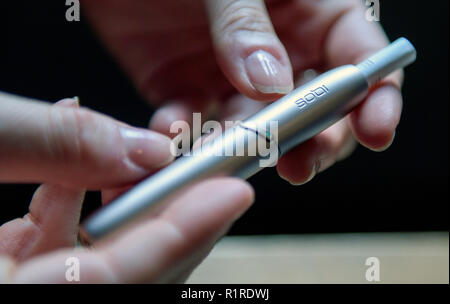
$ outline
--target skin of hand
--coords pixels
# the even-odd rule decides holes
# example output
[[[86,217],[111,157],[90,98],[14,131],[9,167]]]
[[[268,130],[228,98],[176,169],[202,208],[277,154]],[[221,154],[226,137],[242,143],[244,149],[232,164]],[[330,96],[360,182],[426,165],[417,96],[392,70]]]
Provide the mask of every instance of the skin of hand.
[[[0,93],[0,182],[36,182],[43,183],[34,194],[27,215],[3,224],[0,228],[0,283],[66,283],[67,259],[74,256],[79,259],[81,283],[120,283],[183,282],[230,226],[253,203],[253,190],[246,182],[232,178],[221,178],[211,179],[193,186],[176,197],[160,212],[110,238],[96,242],[92,248],[75,247],[79,228],[79,220],[85,189],[102,189],[110,193],[136,182],[173,160],[169,150],[170,138],[150,130],[135,128],[79,106],[76,99],[65,99],[54,105]]]
[[[366,9],[360,0],[269,0],[184,0],[152,1],[130,0],[98,0],[82,2],[83,11],[100,37],[108,47],[144,97],[159,107],[150,122],[150,128],[173,137],[169,132],[171,123],[177,120],[191,121],[192,112],[202,112],[204,119],[211,117],[218,119],[243,119],[263,107],[265,103],[276,100],[294,88],[294,82],[301,82],[304,71],[311,69],[321,72],[340,65],[358,63],[389,43],[379,23],[366,20],[365,13]],[[402,72],[397,72],[388,77],[372,90],[366,100],[344,119],[286,154],[278,162],[277,169],[281,177],[296,185],[309,181],[316,174],[349,155],[356,145],[355,140],[372,150],[382,151],[391,145],[399,121],[402,107],[401,91]]]
[[[81,282],[179,282],[184,280],[231,224],[252,204],[253,192],[245,182],[231,178],[212,179],[197,185],[180,195],[156,216],[114,238],[97,243],[92,250],[73,249],[77,236],[80,211],[85,189],[102,189],[104,202],[172,160],[169,154],[169,139],[152,131],[137,129],[85,109],[78,109],[74,100],[67,99],[54,106],[31,101],[10,102],[2,99],[0,115],[0,182],[43,182],[31,201],[29,214],[0,226],[0,280],[8,282],[65,282],[66,258],[74,256],[79,257],[81,268]],[[145,98],[160,106],[150,123],[152,129],[167,135],[171,122],[178,120],[190,120],[193,111],[215,116],[219,119],[242,119],[291,90],[294,82],[301,82],[304,70],[314,69],[320,72],[339,65],[358,62],[389,43],[378,23],[366,21],[361,1],[303,0],[296,1],[228,0],[186,0],[170,1],[98,0],[82,2],[83,11]],[[346,118],[288,153],[279,161],[277,169],[281,176],[294,184],[300,184],[349,154],[354,146],[354,139],[372,150],[384,150],[392,142],[400,116],[402,104],[400,89],[403,74],[395,73],[373,89],[367,99]],[[204,193],[218,193],[214,198]]]

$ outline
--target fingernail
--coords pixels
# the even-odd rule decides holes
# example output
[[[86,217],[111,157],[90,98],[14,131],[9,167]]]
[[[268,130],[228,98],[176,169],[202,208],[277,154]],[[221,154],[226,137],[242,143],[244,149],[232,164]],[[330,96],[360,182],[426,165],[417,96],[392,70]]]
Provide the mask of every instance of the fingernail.
[[[145,169],[152,169],[161,167],[171,162],[174,158],[170,152],[170,139],[167,137],[156,132],[142,129],[127,127],[122,127],[120,131],[127,153],[128,158],[136,165]]]
[[[306,180],[302,182],[296,183],[291,183],[296,186],[303,185],[311,181],[315,176],[318,172],[320,168],[320,162],[321,161],[317,160],[315,161],[310,174]]]
[[[80,100],[78,96],[77,96],[73,97],[73,98],[75,105],[75,106],[79,107],[80,105]]]
[[[370,148],[370,150],[377,152],[382,152],[388,149],[392,144],[394,140],[396,135],[396,131],[394,130],[393,134],[391,138],[391,139],[388,144],[382,147],[378,148]]]
[[[313,175],[311,179],[318,173],[320,172],[322,165],[322,161],[319,159],[317,159],[314,164],[312,172],[313,172]]]
[[[271,54],[262,50],[258,50],[249,55],[245,60],[245,66],[248,77],[255,89],[264,94],[271,94],[275,93],[282,94],[288,94],[293,88],[293,84],[292,75],[290,67],[282,64]]]
[[[287,178],[280,175],[280,176],[294,186],[298,186],[303,185],[311,181],[319,171],[320,169],[321,163],[320,165],[320,160],[316,160],[314,163],[310,174],[306,180],[299,182],[292,181],[287,179]]]
[[[71,98],[67,98],[60,100],[59,101],[54,104],[58,106],[71,107],[78,108],[79,106],[79,99],[78,97],[75,97]]]

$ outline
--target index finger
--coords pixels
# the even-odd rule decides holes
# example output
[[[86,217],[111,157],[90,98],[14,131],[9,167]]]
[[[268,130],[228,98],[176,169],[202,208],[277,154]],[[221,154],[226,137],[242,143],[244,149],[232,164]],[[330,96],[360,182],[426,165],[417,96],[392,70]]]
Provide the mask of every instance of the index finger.
[[[73,187],[95,189],[127,185],[139,180],[173,160],[170,150],[170,139],[153,131],[140,128],[134,128],[104,115],[85,108],[53,106],[48,103],[0,92],[0,182],[42,182]]]

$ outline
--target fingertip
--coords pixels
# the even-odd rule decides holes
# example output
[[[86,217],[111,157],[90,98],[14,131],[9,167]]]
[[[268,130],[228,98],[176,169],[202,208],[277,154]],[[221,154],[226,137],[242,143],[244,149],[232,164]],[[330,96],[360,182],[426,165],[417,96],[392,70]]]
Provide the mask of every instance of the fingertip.
[[[233,178],[233,181],[236,185],[236,191],[238,194],[242,199],[244,210],[245,210],[252,205],[255,199],[255,193],[253,187],[246,181],[241,179],[235,178]]]
[[[171,133],[170,130],[171,125],[176,121],[185,121],[190,123],[192,119],[191,114],[192,111],[185,105],[180,103],[170,103],[158,109],[154,114],[151,119],[149,123],[149,127],[150,129],[170,137],[171,138],[175,137],[177,133]]]
[[[313,163],[312,166],[301,166],[301,169],[297,171],[292,170],[286,161],[283,166],[280,162],[277,167],[277,171],[280,177],[288,182],[294,186],[299,186],[305,184],[309,182],[314,178],[317,173],[316,166],[316,162]]]
[[[174,156],[171,152],[171,139],[166,135],[150,130],[128,127],[121,127],[120,131],[127,153],[127,157],[136,165],[147,170],[152,170],[165,166],[174,160]]]
[[[385,151],[391,146],[394,141],[396,133],[395,129],[394,131],[390,136],[383,139],[383,144],[381,144],[378,146],[367,147],[371,150],[375,152],[381,152]]]
[[[313,179],[317,172],[317,163],[315,158],[315,154],[312,150],[314,145],[311,140],[295,148],[279,159],[277,166],[277,171],[281,178],[289,182],[290,184],[295,186],[305,184]]]
[[[240,93],[252,99],[263,101],[273,101],[290,92],[293,88],[293,74],[291,64],[285,48],[277,36],[263,0],[247,0],[243,1],[229,0],[220,1],[208,0],[206,5],[211,25],[211,31],[213,43],[221,69],[227,78]]]
[[[400,91],[396,85],[392,84],[384,84],[372,91],[366,100],[356,109],[350,115],[350,126],[355,137],[363,146],[375,151],[384,151],[392,144],[396,129],[399,122],[402,108],[402,99]]]

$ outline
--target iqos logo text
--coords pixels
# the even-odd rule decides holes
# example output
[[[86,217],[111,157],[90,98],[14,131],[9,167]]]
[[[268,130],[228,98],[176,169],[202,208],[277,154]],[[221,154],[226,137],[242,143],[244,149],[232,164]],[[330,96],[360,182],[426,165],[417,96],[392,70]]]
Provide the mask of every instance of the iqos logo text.
[[[329,89],[324,85],[322,85],[312,90],[307,94],[301,98],[297,99],[295,102],[298,108],[303,108],[309,104],[311,104],[315,102],[318,98],[328,93]]]

